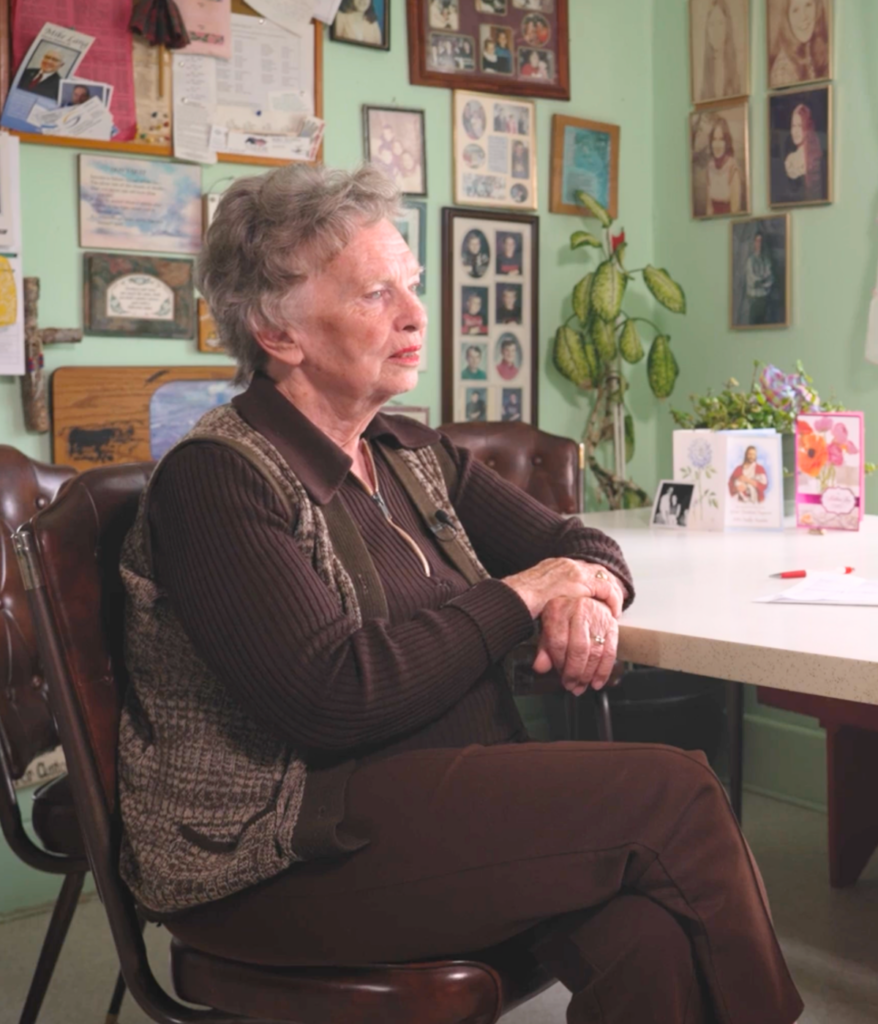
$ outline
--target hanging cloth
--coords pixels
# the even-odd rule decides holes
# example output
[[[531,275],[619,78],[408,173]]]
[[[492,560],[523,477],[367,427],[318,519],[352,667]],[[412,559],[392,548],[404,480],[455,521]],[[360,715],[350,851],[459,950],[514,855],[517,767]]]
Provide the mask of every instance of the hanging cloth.
[[[179,10],[174,0],[136,0],[129,25],[131,32],[142,35],[151,45],[162,45],[169,49],[179,49],[190,44],[190,38]]]

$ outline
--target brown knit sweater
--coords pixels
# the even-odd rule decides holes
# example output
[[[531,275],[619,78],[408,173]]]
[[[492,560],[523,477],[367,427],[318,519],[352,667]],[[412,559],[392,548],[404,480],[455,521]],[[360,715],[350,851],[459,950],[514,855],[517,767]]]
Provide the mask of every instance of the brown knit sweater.
[[[234,404],[243,417],[278,448],[317,504],[326,504],[337,490],[360,529],[386,593],[389,620],[367,622],[352,635],[335,599],[318,578],[289,535],[283,508],[258,472],[232,450],[207,445],[185,448],[168,460],[152,496],[151,519],[155,573],[197,651],[252,716],[302,750],[315,767],[351,758],[386,756],[404,749],[510,742],[525,738],[523,726],[497,662],[532,631],[531,615],[515,593],[495,578],[470,587],[442,557],[437,544],[382,458],[376,457],[379,485],[395,521],[415,539],[431,565],[430,577],[350,472],[350,459],[277,391],[268,379],[259,376]],[[494,577],[510,575],[553,555],[575,557],[604,565],[621,578],[632,598],[634,585],[618,546],[603,534],[552,513],[446,440],[445,445],[458,467],[458,483],[451,500],[482,562]],[[377,416],[366,435],[400,447],[419,447],[439,439],[439,434],[407,419]]]

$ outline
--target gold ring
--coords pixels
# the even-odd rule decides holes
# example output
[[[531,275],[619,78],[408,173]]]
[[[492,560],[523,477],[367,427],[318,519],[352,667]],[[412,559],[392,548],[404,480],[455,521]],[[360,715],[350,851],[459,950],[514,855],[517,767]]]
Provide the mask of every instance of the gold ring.
[[[593,643],[597,645],[604,645],[606,641],[604,636],[600,635],[593,635],[591,638]]]
[[[595,579],[600,580],[609,580],[609,575],[602,570],[598,570],[595,575]]]

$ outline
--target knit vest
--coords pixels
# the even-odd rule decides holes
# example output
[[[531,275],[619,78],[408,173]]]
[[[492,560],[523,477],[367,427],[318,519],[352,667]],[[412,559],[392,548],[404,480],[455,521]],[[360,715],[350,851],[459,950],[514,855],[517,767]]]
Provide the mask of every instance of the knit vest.
[[[216,900],[271,878],[304,857],[295,851],[296,827],[308,777],[306,764],[292,745],[251,718],[193,648],[164,591],[155,580],[150,549],[148,510],[151,491],[167,457],[184,445],[208,441],[231,447],[248,460],[271,485],[289,513],[289,528],[295,541],[326,587],[335,594],[353,633],[367,619],[387,617],[386,597],[362,536],[337,495],[325,506],[316,506],[277,449],[228,405],[209,411],[180,443],[159,463],[141,499],[135,522],[124,543],[120,567],[126,591],[126,662],[130,678],[120,722],[119,747],[119,804],[124,825],[119,870],[139,902],[151,911],[166,913]],[[472,585],[487,576],[457,518],[448,495],[448,482],[456,470],[446,451],[439,444],[411,450],[380,447],[397,478],[439,542],[445,555]]]

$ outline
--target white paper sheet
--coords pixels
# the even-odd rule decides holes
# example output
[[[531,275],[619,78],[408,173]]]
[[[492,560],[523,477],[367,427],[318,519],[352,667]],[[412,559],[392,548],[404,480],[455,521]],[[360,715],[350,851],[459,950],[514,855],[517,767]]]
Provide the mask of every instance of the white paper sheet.
[[[214,114],[217,93],[216,73],[217,61],[212,57],[175,55],[172,62],[173,88],[173,145],[175,158],[206,164],[217,163],[216,150],[210,146],[210,129]]]
[[[297,33],[313,19],[317,5],[317,0],[248,0],[248,4],[261,15],[287,30]]]
[[[16,322],[8,326],[0,327],[0,375],[21,375],[25,374],[24,315],[24,301],[21,262],[19,258],[8,257],[12,270],[17,299],[16,308]]]
[[[20,143],[18,137],[3,132],[0,136],[0,252],[9,253],[21,253],[20,197]]]
[[[837,573],[816,573],[809,573],[807,578],[780,593],[755,599],[757,603],[837,605],[854,606],[878,606],[878,581]]]

